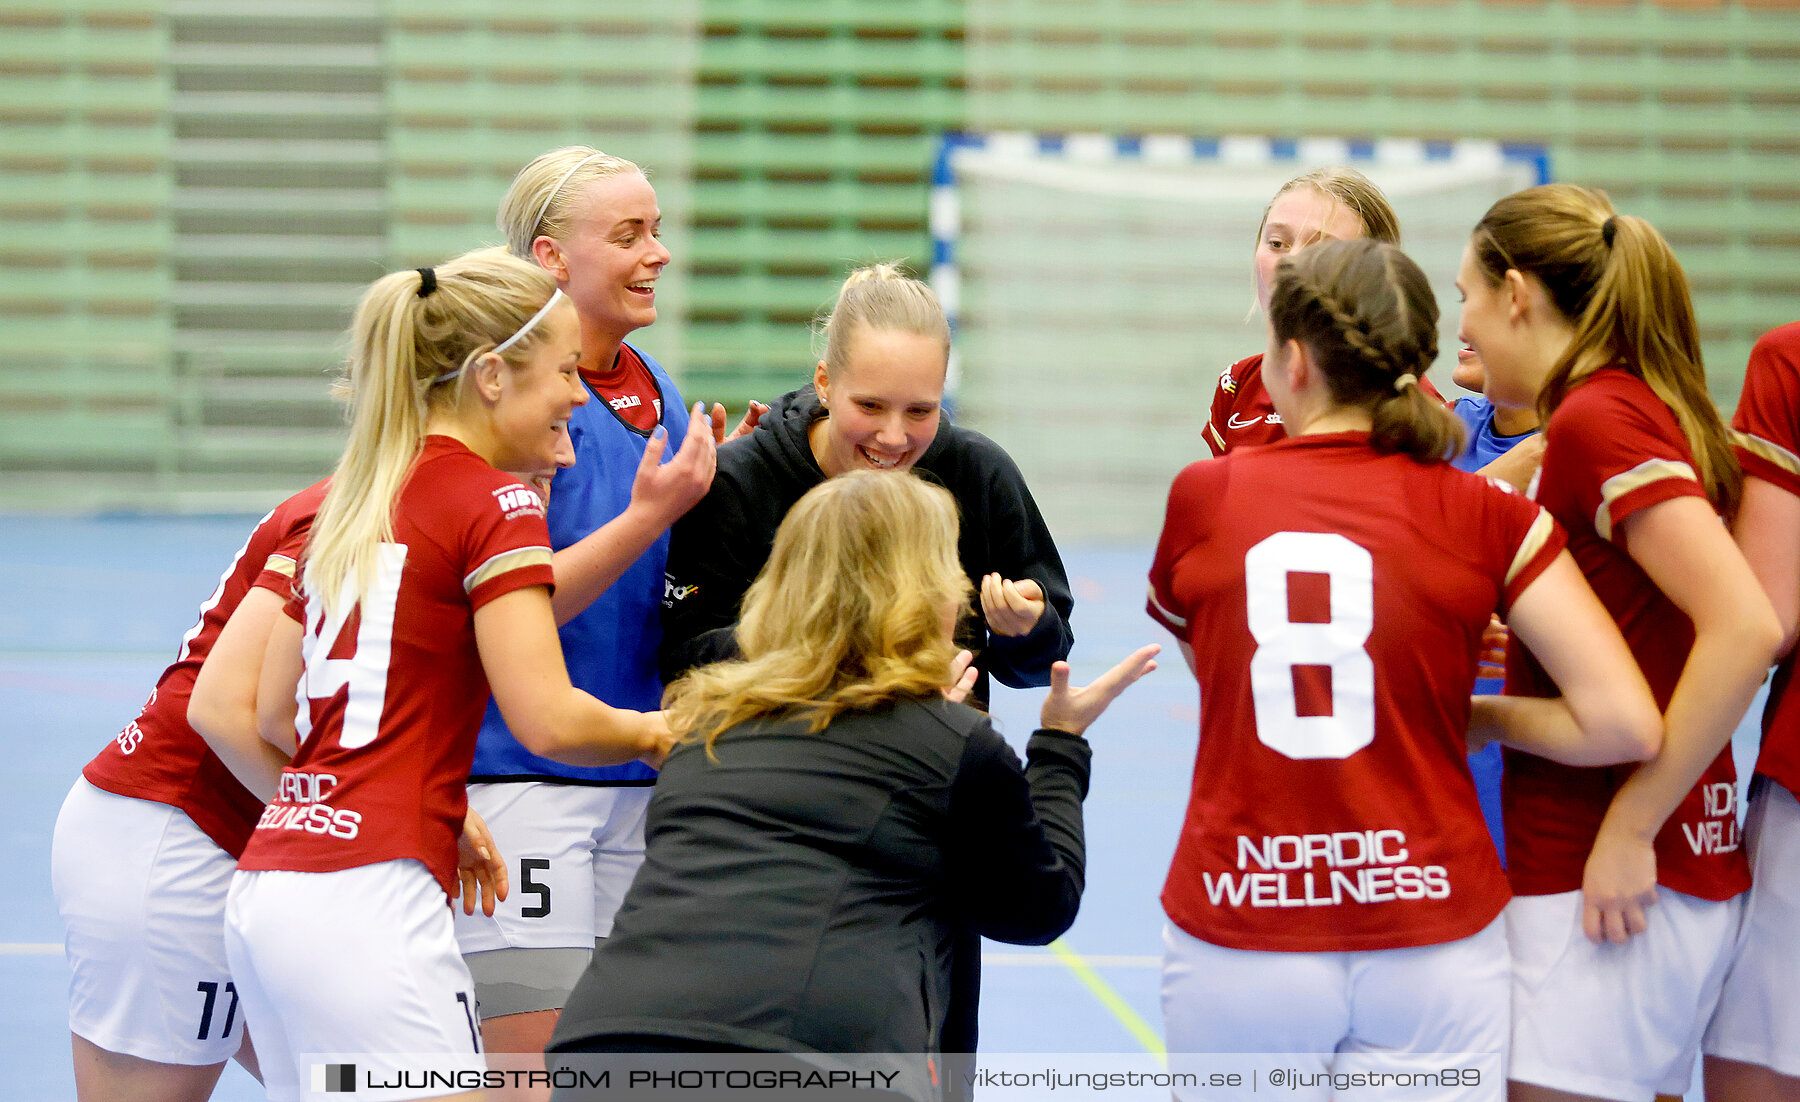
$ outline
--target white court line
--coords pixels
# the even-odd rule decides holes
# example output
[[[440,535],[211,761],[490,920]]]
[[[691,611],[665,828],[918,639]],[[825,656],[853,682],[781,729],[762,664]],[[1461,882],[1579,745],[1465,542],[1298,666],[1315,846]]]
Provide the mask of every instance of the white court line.
[[[1060,957],[1050,953],[984,953],[981,958],[983,965],[1006,966],[1058,966],[1063,963]],[[1084,954],[1082,960],[1094,967],[1161,968],[1163,963],[1162,957],[1153,955],[1091,955]]]
[[[0,943],[0,956],[17,955],[61,955],[63,951],[63,945],[59,943]]]

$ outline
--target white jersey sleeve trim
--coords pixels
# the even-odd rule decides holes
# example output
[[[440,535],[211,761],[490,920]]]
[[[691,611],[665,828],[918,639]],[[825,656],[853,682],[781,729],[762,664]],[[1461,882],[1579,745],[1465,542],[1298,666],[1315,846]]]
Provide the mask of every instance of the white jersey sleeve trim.
[[[1665,479],[1681,479],[1698,484],[1699,480],[1692,466],[1684,462],[1659,458],[1647,460],[1637,466],[1608,478],[1601,486],[1601,501],[1595,513],[1594,525],[1597,535],[1609,541],[1613,538],[1613,505],[1628,494]]]
[[[1505,584],[1509,586],[1524,568],[1539,554],[1549,541],[1554,530],[1554,522],[1547,511],[1540,508],[1535,519],[1520,544],[1505,576]]]
[[[480,586],[506,573],[520,569],[542,565],[553,565],[552,550],[546,546],[533,546],[500,552],[481,563],[462,580],[465,593],[471,593]]]
[[[1189,621],[1185,618],[1179,616],[1168,610],[1159,600],[1153,584],[1148,588],[1148,600],[1151,607],[1159,618],[1171,627],[1185,630],[1189,625]]]
[[[1738,430],[1732,430],[1730,434],[1734,445],[1753,454],[1791,474],[1800,476],[1800,456],[1773,442]]]

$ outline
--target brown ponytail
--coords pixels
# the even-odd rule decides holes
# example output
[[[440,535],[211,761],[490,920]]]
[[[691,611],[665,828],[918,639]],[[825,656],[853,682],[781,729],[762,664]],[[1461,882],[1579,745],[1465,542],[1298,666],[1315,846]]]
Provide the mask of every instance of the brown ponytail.
[[[1403,453],[1422,461],[1447,459],[1462,449],[1465,431],[1459,421],[1418,385],[1437,355],[1437,305],[1423,271],[1396,246],[1365,238],[1322,243],[1280,261],[1270,304],[1271,325],[1278,341],[1297,340],[1315,356],[1336,405],[1365,408],[1372,415],[1371,444],[1380,450]]]
[[[1643,218],[1617,214],[1604,191],[1554,183],[1518,192],[1497,202],[1478,224],[1470,244],[1473,258],[1492,286],[1500,283],[1509,269],[1531,275],[1544,285],[1553,304],[1575,328],[1570,344],[1549,372],[1537,403],[1545,421],[1572,389],[1598,369],[1616,364],[1639,376],[1675,414],[1709,498],[1724,516],[1735,514],[1743,481],[1722,419],[1708,393],[1689,284],[1667,241]]]

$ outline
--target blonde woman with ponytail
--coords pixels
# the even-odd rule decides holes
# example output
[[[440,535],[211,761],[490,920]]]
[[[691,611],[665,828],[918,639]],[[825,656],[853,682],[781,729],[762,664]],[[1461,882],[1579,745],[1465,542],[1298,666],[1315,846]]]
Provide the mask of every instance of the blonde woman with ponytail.
[[[305,1053],[353,1055],[371,1076],[394,1070],[378,1054],[431,1053],[446,1067],[483,1069],[472,982],[457,950],[445,896],[456,893],[467,774],[489,688],[515,731],[535,753],[584,765],[660,759],[671,739],[660,715],[614,710],[571,686],[558,648],[550,596],[554,580],[542,499],[505,470],[533,472],[555,468],[572,411],[587,398],[574,379],[581,343],[575,312],[545,271],[496,250],[482,250],[438,266],[390,274],[368,289],[352,322],[347,388],[351,403],[351,437],[315,520],[294,594],[269,637],[266,657],[233,654],[230,626],[215,652],[223,669],[257,678],[255,728],[206,731],[254,790],[274,794],[246,845],[226,906],[226,952],[258,1044],[272,1098],[296,1097],[312,1075]],[[243,686],[228,678],[216,690],[226,699],[243,699]],[[278,751],[258,755],[243,746],[259,736]],[[441,1087],[395,1097],[438,1097]]]
[[[1774,612],[1726,527],[1740,500],[1742,477],[1720,417],[1708,396],[1687,280],[1666,241],[1646,220],[1616,212],[1604,193],[1570,185],[1546,185],[1501,199],[1476,226],[1456,281],[1464,296],[1462,336],[1487,366],[1490,392],[1509,405],[1537,404],[1546,421],[1546,451],[1534,496],[1568,530],[1571,552],[1630,645],[1663,714],[1666,734],[1660,753],[1635,770],[1582,770],[1509,754],[1507,804],[1509,873],[1518,896],[1507,912],[1514,962],[1513,1098],[1526,1102],[1575,1099],[1639,1100],[1684,1092],[1735,941],[1749,872],[1739,841],[1730,738],[1773,658],[1782,633]],[[1553,696],[1539,655],[1513,650],[1508,659],[1508,693]]]
[[[1278,265],[1270,295],[1271,334],[1261,374],[1287,433],[1283,440],[1192,464],[1177,477],[1150,576],[1149,614],[1175,634],[1200,687],[1200,740],[1187,815],[1161,900],[1167,915],[1163,1002],[1169,1051],[1289,1053],[1295,1097],[1325,1102],[1335,1073],[1436,1068],[1442,1053],[1483,1054],[1480,1083],[1447,1081],[1430,1099],[1498,1100],[1509,1019],[1509,966],[1501,914],[1510,892],[1485,827],[1466,757],[1468,745],[1496,738],[1576,764],[1607,765],[1653,754],[1658,736],[1656,708],[1621,639],[1569,556],[1554,520],[1519,493],[1445,462],[1461,448],[1460,424],[1419,383],[1436,354],[1437,308],[1422,271],[1395,246],[1364,239],[1316,244]],[[1506,613],[1516,635],[1544,656],[1564,695],[1555,701],[1470,698],[1485,628],[1494,612]]]
[[[957,967],[953,948],[964,927],[1010,943],[1045,944],[1073,922],[1084,882],[1081,808],[1091,751],[1082,733],[1126,687],[1155,666],[1156,646],[1143,647],[1086,688],[1071,688],[1066,664],[1057,663],[1024,769],[983,713],[944,697],[957,669],[956,625],[973,592],[957,556],[958,511],[950,492],[904,472],[851,471],[813,487],[786,513],[766,565],[747,593],[738,635],[742,658],[697,669],[667,691],[669,723],[685,740],[671,753],[651,800],[644,865],[560,1021],[554,1051],[746,1051],[935,1054]],[[945,1092],[954,1089],[941,1064],[933,1064]]]

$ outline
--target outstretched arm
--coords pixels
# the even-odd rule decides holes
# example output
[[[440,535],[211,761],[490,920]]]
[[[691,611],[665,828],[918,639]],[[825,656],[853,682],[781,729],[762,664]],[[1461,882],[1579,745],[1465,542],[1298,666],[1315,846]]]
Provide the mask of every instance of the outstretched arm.
[[[951,793],[952,848],[947,857],[950,893],[969,924],[985,936],[1019,944],[1046,944],[1066,930],[1075,918],[1084,886],[1085,849],[1082,804],[1087,788],[1091,749],[1082,734],[1119,694],[1154,667],[1159,647],[1142,647],[1087,686],[1071,688],[1067,663],[1056,663],[1041,716],[1042,727],[1029,741],[1024,769],[1008,745],[985,724],[970,735]]]
[[[513,734],[529,752],[575,766],[615,765],[637,759],[658,767],[674,742],[660,712],[645,713],[613,708],[573,686],[565,666],[546,588],[535,584],[503,594],[476,608],[474,619],[476,641],[495,701]]]

